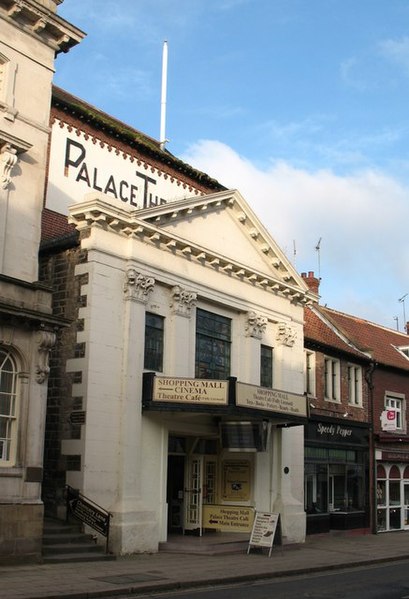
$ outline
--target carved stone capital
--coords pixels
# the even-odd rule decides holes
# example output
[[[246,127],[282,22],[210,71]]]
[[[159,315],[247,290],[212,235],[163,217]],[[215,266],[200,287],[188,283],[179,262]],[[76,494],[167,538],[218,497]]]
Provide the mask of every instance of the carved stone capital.
[[[36,379],[39,384],[42,384],[48,377],[50,371],[49,362],[49,355],[52,348],[55,344],[56,340],[56,334],[50,331],[44,331],[42,330],[37,332],[38,352],[38,363],[36,369]]]
[[[296,339],[296,331],[289,325],[285,323],[279,323],[278,327],[277,340],[281,345],[285,345],[289,347],[293,347]]]
[[[258,339],[262,339],[267,325],[267,318],[256,313],[253,311],[247,312],[246,332],[246,336],[251,337]]]
[[[0,149],[0,171],[1,185],[2,189],[6,189],[11,181],[11,172],[13,168],[16,164],[18,159],[17,154],[17,148],[6,142]]]
[[[126,300],[134,300],[143,303],[147,303],[150,294],[153,290],[155,283],[155,279],[141,274],[133,268],[128,268],[125,274],[124,292]]]
[[[172,296],[170,305],[174,313],[180,315],[187,317],[190,317],[192,307],[196,305],[197,298],[197,294],[194,292],[186,290],[177,285],[172,288],[171,293]]]

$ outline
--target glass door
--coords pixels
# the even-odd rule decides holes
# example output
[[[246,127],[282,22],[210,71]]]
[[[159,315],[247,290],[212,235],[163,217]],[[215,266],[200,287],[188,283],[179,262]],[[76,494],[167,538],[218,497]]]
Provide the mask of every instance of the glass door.
[[[186,486],[184,491],[185,497],[185,508],[184,531],[197,531],[201,537],[202,533],[202,513],[203,491],[203,456],[195,455],[191,455],[186,461],[186,472],[185,476]]]
[[[406,482],[403,483],[404,487],[404,517],[403,528],[405,529],[409,529],[409,482],[404,481]]]

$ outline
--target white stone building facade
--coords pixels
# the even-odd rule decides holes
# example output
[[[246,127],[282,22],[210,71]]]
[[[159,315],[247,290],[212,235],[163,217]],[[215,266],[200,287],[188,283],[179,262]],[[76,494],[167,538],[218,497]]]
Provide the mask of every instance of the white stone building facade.
[[[304,389],[303,307],[311,297],[310,291],[239,193],[227,190],[137,210],[118,207],[104,194],[94,192],[69,208],[69,220],[79,230],[81,250],[86,257],[76,268],[76,274],[83,282],[80,293],[82,304],[77,315],[83,324],[76,337],[83,354],[67,361],[67,371],[78,375],[71,394],[82,399],[85,416],[80,438],[62,440],[61,454],[79,459],[76,471],[67,471],[66,482],[112,512],[110,551],[120,554],[157,550],[170,532],[206,534],[208,528],[249,533],[249,522],[242,526],[226,521],[217,526],[209,515],[229,507],[233,515],[257,510],[280,513],[283,543],[303,542],[305,535],[305,514],[303,504],[303,425],[308,417]]]
[[[58,0],[0,0],[0,303],[0,560],[40,559],[43,522],[43,508],[41,493],[49,353],[55,342],[56,334],[66,323],[52,315],[51,292],[38,282],[38,261],[49,135],[50,99],[55,53],[67,50],[82,39],[83,33],[55,15]]]

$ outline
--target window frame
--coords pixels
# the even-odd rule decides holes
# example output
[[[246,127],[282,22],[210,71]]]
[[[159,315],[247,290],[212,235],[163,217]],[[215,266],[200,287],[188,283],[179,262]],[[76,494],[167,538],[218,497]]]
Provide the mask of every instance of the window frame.
[[[0,346],[0,411],[2,408],[2,399],[5,399],[4,405],[8,404],[6,396],[10,397],[8,413],[4,410],[4,414],[0,412],[0,421],[5,420],[5,426],[0,426],[0,467],[9,467],[15,465],[17,452],[17,443],[19,416],[19,374],[18,363],[14,354],[11,350],[3,346]],[[7,371],[3,368],[7,360],[12,364],[12,369]],[[5,379],[7,385],[7,378],[9,378],[9,383],[7,387],[3,387]],[[6,371],[9,377],[3,375]]]
[[[325,401],[340,403],[341,399],[340,386],[340,360],[329,356],[324,356],[324,397]]]
[[[363,403],[363,394],[362,383],[363,379],[362,372],[362,367],[356,364],[348,363],[347,366],[348,390],[348,404],[352,406],[358,407],[362,407]],[[351,372],[352,370],[355,376],[351,377]]]
[[[261,343],[260,348],[260,386],[266,388],[273,389],[274,375],[274,348]]]
[[[304,385],[304,389],[307,395],[315,397],[316,395],[316,354],[314,351],[306,349],[305,352],[305,364]]]
[[[143,364],[144,370],[159,372],[163,372],[164,360],[164,348],[165,326],[165,318],[158,314],[146,311],[145,316],[144,343],[144,353]],[[158,352],[155,352],[151,345],[152,340],[160,345]],[[149,324],[148,321],[150,318],[163,325],[160,327]],[[155,339],[154,331],[156,331],[157,338]],[[152,334],[148,336],[150,331]]]
[[[402,432],[406,430],[406,410],[405,395],[403,394],[391,392],[386,391],[384,398],[384,406],[385,410],[389,410],[388,409],[396,411],[396,432]]]
[[[232,323],[232,319],[219,313],[214,312],[201,308],[196,308],[195,347],[195,377],[201,379],[206,379],[225,380],[229,378],[231,370]],[[215,359],[217,356],[217,348],[223,348],[224,351],[220,352],[219,357],[220,363],[226,362],[220,369],[215,368]],[[213,326],[207,329],[200,327],[200,323],[206,319],[214,322]],[[227,334],[216,329],[221,325],[229,330]],[[207,346],[207,360],[204,359],[206,354],[202,348]]]

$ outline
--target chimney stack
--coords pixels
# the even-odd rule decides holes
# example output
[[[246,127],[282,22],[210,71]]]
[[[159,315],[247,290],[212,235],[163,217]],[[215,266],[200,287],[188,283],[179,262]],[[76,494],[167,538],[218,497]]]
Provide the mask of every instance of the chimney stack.
[[[310,290],[319,295],[319,290],[320,280],[316,277],[315,276],[313,271],[309,271],[307,276],[306,272],[301,273],[301,277],[304,279]]]

